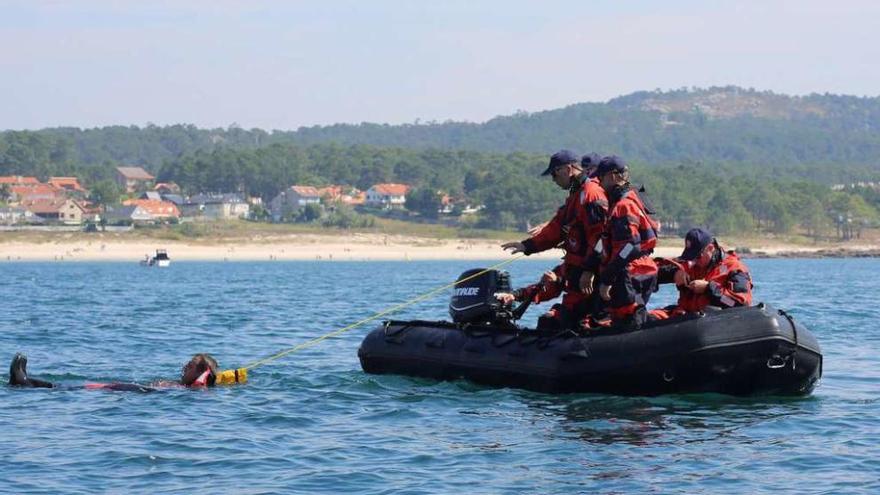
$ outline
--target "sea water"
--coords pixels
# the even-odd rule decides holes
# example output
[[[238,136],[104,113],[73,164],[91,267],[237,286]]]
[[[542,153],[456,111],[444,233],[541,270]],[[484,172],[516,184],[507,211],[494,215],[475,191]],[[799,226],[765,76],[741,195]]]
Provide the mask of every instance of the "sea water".
[[[880,485],[880,308],[880,261],[857,259],[811,260],[749,260],[755,283],[755,299],[784,307],[816,334],[825,355],[824,378],[811,397],[802,398],[739,398],[717,395],[678,395],[648,398],[595,395],[549,395],[513,389],[491,389],[463,381],[446,382],[362,373],[357,357],[358,344],[377,321],[252,370],[247,385],[206,390],[171,389],[149,394],[72,389],[0,389],[0,492],[5,493],[540,493],[879,493]],[[146,268],[134,263],[0,263],[0,356],[6,363],[18,351],[28,354],[30,375],[69,385],[114,380],[148,383],[159,378],[174,378],[192,353],[210,352],[228,369],[263,358],[359,320],[452,281],[462,270],[491,264],[485,261],[387,262],[174,262],[169,269]],[[398,318],[445,319],[447,292],[399,312]],[[552,262],[524,259],[509,266],[515,286],[535,280]],[[658,305],[674,301],[674,291],[667,287],[653,297]],[[538,305],[525,320],[532,323],[543,307]]]

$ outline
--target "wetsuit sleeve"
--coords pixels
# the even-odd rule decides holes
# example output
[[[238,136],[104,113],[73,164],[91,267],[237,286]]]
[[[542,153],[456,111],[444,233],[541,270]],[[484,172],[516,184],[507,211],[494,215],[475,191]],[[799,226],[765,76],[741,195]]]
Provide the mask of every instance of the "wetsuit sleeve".
[[[674,283],[674,277],[679,268],[676,264],[670,262],[663,258],[655,258],[655,260],[658,265],[658,284],[667,284]]]
[[[38,388],[54,388],[57,386],[50,382],[36,378],[32,378],[28,377],[26,381],[27,381],[26,385],[31,387]]]
[[[517,301],[532,300],[535,304],[553,299],[559,296],[563,292],[562,265],[559,265],[552,270],[558,277],[557,281],[553,283],[544,284],[540,282],[516,290],[512,293]]]
[[[740,306],[747,306],[751,304],[751,289],[752,285],[750,275],[744,271],[732,271],[728,276],[726,282],[722,285],[716,282],[710,282],[708,286],[708,291],[710,300],[710,304],[724,308]]]
[[[534,303],[538,303],[550,300],[559,296],[562,292],[562,287],[560,283],[546,284],[537,283],[513,291],[514,299],[520,302],[530,300]]]
[[[587,251],[582,268],[593,273],[597,273],[603,254],[602,235],[604,230],[608,214],[608,204],[607,199],[600,197],[589,197],[584,209],[585,234],[587,245]]]
[[[625,203],[619,202],[608,219],[608,238],[611,250],[608,264],[600,276],[600,283],[610,285],[624,274],[628,263],[642,256],[641,247],[641,237],[639,233],[639,218],[633,208],[628,207]]]
[[[562,240],[562,226],[568,202],[561,207],[557,211],[553,218],[537,233],[530,238],[523,241],[525,249],[524,254],[528,255],[548,250],[557,246]]]

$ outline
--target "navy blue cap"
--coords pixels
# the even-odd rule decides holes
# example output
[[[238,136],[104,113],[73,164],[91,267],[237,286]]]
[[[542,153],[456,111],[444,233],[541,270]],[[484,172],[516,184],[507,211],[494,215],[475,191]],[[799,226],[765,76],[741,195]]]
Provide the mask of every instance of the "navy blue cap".
[[[707,231],[700,228],[693,228],[685,235],[685,248],[680,257],[681,260],[690,261],[696,259],[700,254],[704,248],[713,242],[713,236]]]
[[[595,153],[588,153],[590,154],[583,155],[581,159],[581,165],[582,169],[586,170],[591,168],[593,169],[589,176],[592,177],[596,176],[595,172],[601,159],[599,155]]]
[[[558,167],[574,163],[576,164],[580,162],[579,156],[570,150],[564,149],[555,153],[551,156],[549,164],[546,170],[540,175],[545,176],[550,174]]]
[[[615,155],[607,156],[601,159],[596,170],[596,175],[601,176],[613,171],[624,172],[628,169],[626,162],[621,158]]]

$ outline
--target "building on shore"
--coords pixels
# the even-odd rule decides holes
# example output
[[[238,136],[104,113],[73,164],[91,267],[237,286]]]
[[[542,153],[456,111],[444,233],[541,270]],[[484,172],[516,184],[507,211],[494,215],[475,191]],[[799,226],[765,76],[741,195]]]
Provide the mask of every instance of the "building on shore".
[[[85,210],[81,204],[69,198],[58,198],[54,199],[40,199],[24,201],[19,205],[30,211],[35,215],[40,217],[47,221],[53,222],[57,222],[69,225],[77,225],[82,223]]]
[[[8,188],[10,195],[10,201],[20,203],[32,202],[39,200],[54,200],[66,197],[65,191],[48,184],[38,183],[37,184],[19,185],[9,186]]]
[[[305,206],[311,204],[321,204],[322,195],[318,188],[311,186],[293,185],[283,191],[270,201],[269,207],[269,211],[274,222],[282,221],[285,217]]]
[[[36,215],[31,211],[26,208],[18,206],[20,207],[0,207],[0,224],[5,225],[12,225],[31,224],[42,223],[45,221]]]
[[[180,211],[174,203],[162,200],[142,199],[133,199],[122,202],[126,206],[139,206],[151,215],[152,219],[157,220],[164,220],[179,219],[181,215]]]
[[[4,185],[9,186],[18,186],[37,185],[42,183],[35,177],[27,176],[0,176],[0,186]]]
[[[149,188],[156,178],[140,167],[134,166],[118,166],[116,169],[116,183],[128,193],[130,193]]]
[[[86,189],[81,186],[77,177],[50,177],[47,181],[48,184],[60,190],[63,190],[69,193],[83,195],[87,192]]]
[[[406,195],[410,188],[408,185],[395,183],[384,183],[380,184],[375,184],[366,191],[365,205],[385,209],[393,209],[405,207],[406,199]]]
[[[250,213],[250,205],[239,193],[202,193],[191,196],[180,205],[182,216],[189,218],[200,218],[206,220],[226,220],[247,218]]]
[[[104,215],[105,222],[109,225],[128,225],[152,223],[155,219],[148,211],[139,205],[121,205],[123,206],[108,207]]]

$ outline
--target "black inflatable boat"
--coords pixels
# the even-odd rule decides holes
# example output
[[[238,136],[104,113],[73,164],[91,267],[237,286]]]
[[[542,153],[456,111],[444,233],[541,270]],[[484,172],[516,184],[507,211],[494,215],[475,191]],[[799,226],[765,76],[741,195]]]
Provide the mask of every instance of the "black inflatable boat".
[[[626,395],[656,395],[670,393],[712,392],[735,395],[808,395],[822,376],[822,354],[815,337],[785,312],[765,305],[714,311],[648,324],[636,331],[595,330],[589,333],[521,328],[512,323],[513,316],[487,297],[500,289],[507,289],[505,275],[491,274],[489,278],[482,277],[457,285],[450,306],[453,322],[389,321],[366,336],[358,352],[362,367],[367,373],[408,375],[445,380],[466,379],[491,386],[514,387],[550,393],[590,392]]]

